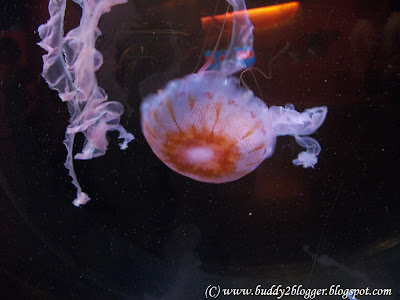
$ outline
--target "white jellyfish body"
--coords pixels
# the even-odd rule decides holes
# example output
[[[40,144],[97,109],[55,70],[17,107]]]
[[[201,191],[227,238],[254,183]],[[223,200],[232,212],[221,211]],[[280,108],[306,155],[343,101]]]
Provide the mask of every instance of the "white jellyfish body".
[[[146,99],[141,108],[142,118],[142,130],[148,142],[157,156],[168,166],[177,172],[199,181],[219,183],[235,180],[254,170],[262,161],[273,153],[275,142],[275,134],[272,129],[272,121],[268,116],[268,107],[251,92],[238,88],[238,80],[234,77],[227,78],[217,71],[207,71],[200,74],[191,74],[184,78],[171,81],[162,92],[151,96]]]
[[[214,70],[207,70],[212,58],[197,72],[169,82],[164,89],[155,94],[146,97],[141,106],[141,116],[142,130],[147,141],[155,154],[169,167],[179,173],[199,181],[217,183],[233,181],[251,172],[265,159],[273,154],[277,135],[293,135],[300,146],[306,148],[292,163],[306,167],[313,167],[317,162],[321,147],[315,139],[307,136],[315,132],[324,122],[328,109],[324,106],[308,109],[301,113],[296,111],[291,103],[285,107],[271,106],[270,108],[250,91],[240,87],[239,80],[231,75],[245,68],[245,63],[235,58],[235,49],[243,48],[252,49],[253,43],[253,27],[248,16],[244,0],[226,0],[234,7],[234,18],[231,43],[223,62]]]
[[[168,83],[165,88],[156,94],[147,96],[141,106],[141,120],[142,130],[147,141],[154,152],[167,166],[179,173],[199,181],[218,183],[236,180],[254,170],[259,164],[273,153],[277,136],[292,135],[305,150],[292,163],[306,167],[312,167],[316,164],[321,148],[316,140],[308,136],[316,131],[324,121],[328,110],[324,106],[308,109],[301,113],[296,111],[290,103],[285,108],[275,106],[269,107],[250,91],[240,87],[238,79],[232,75],[245,68],[245,62],[236,57],[236,49],[253,49],[253,26],[248,16],[244,0],[226,0],[234,7],[234,18],[231,41],[223,62],[212,70],[208,70],[212,56],[199,71]],[[119,119],[124,109],[120,103],[108,100],[105,91],[98,86],[94,72],[102,65],[103,57],[95,48],[96,38],[101,34],[97,26],[100,17],[115,5],[127,2],[127,0],[72,0],[82,6],[82,17],[79,26],[71,31],[64,37],[63,26],[66,0],[49,0],[50,19],[38,29],[42,41],[38,44],[48,52],[43,58],[43,77],[51,88],[57,90],[61,99],[67,103],[71,117],[64,141],[68,152],[65,165],[77,190],[77,196],[73,203],[77,206],[84,204],[90,199],[80,186],[74,170],[72,153],[75,134],[83,133],[85,137],[84,147],[81,153],[75,155],[75,159],[89,159],[105,154],[108,144],[106,133],[111,130],[118,130],[123,141],[120,145],[121,149],[126,149],[127,145],[134,137],[119,124]]]

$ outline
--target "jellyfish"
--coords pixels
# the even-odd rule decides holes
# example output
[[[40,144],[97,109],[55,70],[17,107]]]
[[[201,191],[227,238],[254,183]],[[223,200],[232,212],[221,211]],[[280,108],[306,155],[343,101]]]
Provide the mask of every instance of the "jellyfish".
[[[77,188],[77,195],[73,203],[76,207],[84,204],[90,200],[89,196],[83,192],[74,170],[73,159],[86,160],[104,155],[107,149],[108,143],[106,136],[107,131],[119,131],[119,138],[124,140],[119,144],[122,150],[126,149],[130,141],[134,139],[133,135],[127,132],[119,123],[124,108],[119,102],[109,101],[106,92],[98,85],[95,73],[103,63],[103,58],[100,52],[95,49],[95,41],[101,33],[97,26],[99,20],[102,14],[110,11],[112,6],[127,2],[127,0],[72,0],[82,7],[82,15],[79,26],[72,30],[64,37],[63,29],[66,0],[50,0],[48,6],[50,17],[46,24],[40,25],[38,29],[39,35],[42,40],[38,45],[46,50],[47,54],[43,55],[43,69],[42,76],[51,89],[57,90],[62,101],[67,103],[70,116],[70,123],[66,131],[64,143],[67,150],[65,165],[72,179],[72,184]],[[82,133],[85,139],[82,151],[73,157],[73,149],[74,141],[76,133]]]
[[[306,168],[313,167],[317,162],[321,147],[315,139],[308,136],[315,132],[323,123],[327,114],[327,107],[323,106],[311,108],[301,112],[296,111],[292,104],[288,104],[284,107],[276,106],[269,107],[250,90],[240,87],[240,82],[233,74],[246,68],[245,62],[237,58],[236,49],[253,49],[253,26],[248,16],[244,0],[226,0],[233,8],[234,19],[230,44],[223,61],[214,68],[208,69],[216,50],[216,46],[213,54],[199,71],[171,81],[161,90],[144,98],[141,107],[141,125],[144,136],[156,156],[172,170],[198,181],[210,183],[222,183],[236,180],[251,172],[273,153],[277,136],[292,135],[299,145],[305,148],[292,163]]]

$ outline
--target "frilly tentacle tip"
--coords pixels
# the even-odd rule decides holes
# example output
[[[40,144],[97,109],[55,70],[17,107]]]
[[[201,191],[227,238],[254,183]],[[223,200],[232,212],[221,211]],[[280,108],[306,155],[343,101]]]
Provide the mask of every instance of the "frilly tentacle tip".
[[[124,138],[124,141],[120,143],[119,144],[120,149],[122,150],[126,150],[128,147],[128,143],[135,139],[135,138],[132,134],[128,134],[128,136]]]
[[[300,154],[299,152],[298,158],[292,161],[294,165],[300,165],[304,167],[302,168],[314,168],[315,164],[317,164],[318,160],[317,156],[306,152],[301,152]]]
[[[121,150],[126,150],[128,147],[128,142],[122,142],[124,143],[119,143],[119,146]]]
[[[77,198],[73,201],[73,205],[77,207],[81,207],[79,206],[84,205],[89,201],[90,201],[90,197],[86,193],[82,192],[78,192],[77,194]]]

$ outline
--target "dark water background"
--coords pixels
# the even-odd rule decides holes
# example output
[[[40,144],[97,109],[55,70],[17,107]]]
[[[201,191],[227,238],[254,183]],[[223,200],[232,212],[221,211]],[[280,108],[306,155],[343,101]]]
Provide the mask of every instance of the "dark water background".
[[[245,77],[246,82],[269,106],[293,103],[298,110],[319,105],[328,105],[327,120],[314,135],[323,148],[315,169],[305,169],[291,165],[300,150],[292,137],[278,137],[275,153],[252,173],[234,182],[216,185],[197,182],[173,172],[152,153],[141,132],[139,109],[141,97],[162,87],[168,81],[192,72],[203,62],[202,48],[211,49],[215,43],[215,34],[202,31],[200,17],[213,14],[218,1],[141,1],[137,0],[114,8],[99,21],[103,35],[97,40],[97,48],[103,53],[105,62],[98,74],[99,85],[107,91],[110,99],[120,101],[126,108],[121,122],[136,138],[126,151],[119,151],[116,134],[109,134],[110,146],[105,156],[88,161],[75,161],[75,167],[80,182],[93,200],[79,209],[71,204],[75,191],[63,166],[66,152],[62,143],[68,120],[67,108],[40,77],[42,51],[35,43],[39,41],[36,28],[48,18],[46,1],[0,2],[3,11],[0,18],[0,114],[0,291],[2,299],[32,298],[159,299],[204,299],[204,289],[211,283],[227,288],[301,284],[308,288],[329,288],[333,283],[348,288],[391,288],[393,295],[381,299],[396,299],[400,294],[400,170],[399,166],[400,92],[400,8],[396,1],[301,1],[299,13],[291,21],[264,30],[255,28],[256,67],[266,71],[270,58],[288,41],[290,46],[273,64],[272,81],[256,75],[260,92],[251,76]],[[66,15],[66,31],[76,26],[80,16],[79,6],[69,1]],[[248,0],[247,7],[254,8],[276,3]],[[226,2],[221,0],[215,10],[219,13],[226,11]],[[77,136],[76,149],[80,149],[84,140]]]

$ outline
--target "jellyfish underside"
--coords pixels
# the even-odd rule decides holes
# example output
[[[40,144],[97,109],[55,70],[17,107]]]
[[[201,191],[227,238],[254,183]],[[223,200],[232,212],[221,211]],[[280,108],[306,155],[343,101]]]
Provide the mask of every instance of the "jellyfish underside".
[[[168,166],[179,173],[200,181],[218,183],[235,180],[254,170],[265,158],[272,154],[275,142],[275,135],[273,131],[271,119],[264,117],[268,112],[266,105],[253,96],[252,91],[238,90],[238,80],[232,76],[228,78],[215,71],[208,71],[201,74],[191,74],[187,77],[170,82],[161,94],[155,95],[157,105],[147,107],[143,104],[142,109],[143,119],[142,128],[147,140],[158,157]]]
[[[306,136],[316,131],[324,121],[327,113],[327,107],[317,107],[298,113],[290,103],[284,107],[275,106],[269,107],[251,91],[240,88],[238,79],[231,75],[245,68],[245,63],[234,58],[235,48],[252,47],[253,43],[252,25],[248,16],[244,0],[226,0],[233,6],[234,14],[234,23],[231,42],[224,60],[218,68],[206,71],[208,63],[197,72],[169,82],[164,89],[155,94],[147,96],[141,105],[142,129],[145,137],[153,151],[168,167],[183,175],[202,182],[221,183],[238,179],[254,170],[259,164],[273,153],[277,135],[293,135],[300,146],[306,148],[292,163],[306,167],[313,167],[317,162],[317,157],[321,149],[319,143],[313,138]],[[241,11],[240,15],[235,13]]]

